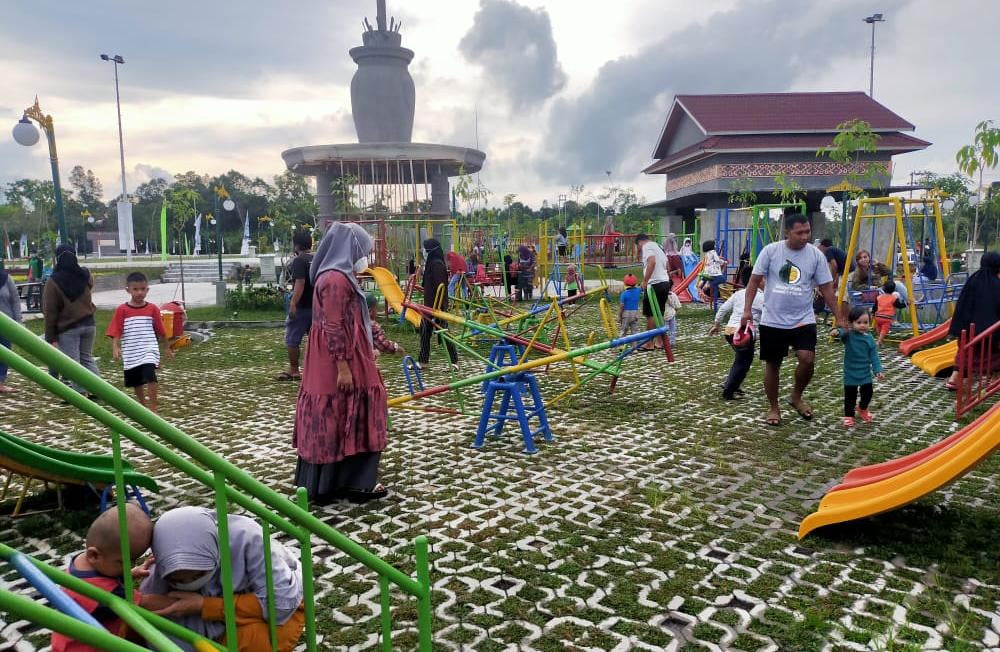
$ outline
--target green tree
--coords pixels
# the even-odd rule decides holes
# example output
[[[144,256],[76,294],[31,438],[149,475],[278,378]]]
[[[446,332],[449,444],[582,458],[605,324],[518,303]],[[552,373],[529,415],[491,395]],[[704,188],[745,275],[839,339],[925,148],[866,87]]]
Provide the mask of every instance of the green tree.
[[[779,173],[774,178],[780,203],[792,204],[801,200],[805,193],[801,185],[792,177],[787,176],[783,173]]]
[[[956,154],[956,160],[961,171],[970,176],[978,175],[977,196],[979,200],[976,205],[971,242],[974,247],[978,242],[980,206],[982,202],[983,173],[986,168],[995,169],[1000,159],[1000,128],[994,128],[992,119],[978,123],[972,144],[962,147]]]
[[[756,204],[758,200],[757,195],[754,191],[754,183],[752,178],[743,174],[731,181],[729,185],[728,202],[740,208],[746,208]]]
[[[834,136],[831,146],[818,149],[815,154],[818,157],[825,156],[836,162],[851,165],[869,157],[877,151],[877,144],[880,136],[872,131],[871,125],[867,121],[855,119],[841,123],[837,127],[838,133]],[[845,184],[857,187],[858,191],[849,191],[849,196],[856,198],[862,194],[864,188],[882,188],[882,180],[886,174],[886,168],[878,162],[869,160],[859,172],[851,166],[843,179]]]

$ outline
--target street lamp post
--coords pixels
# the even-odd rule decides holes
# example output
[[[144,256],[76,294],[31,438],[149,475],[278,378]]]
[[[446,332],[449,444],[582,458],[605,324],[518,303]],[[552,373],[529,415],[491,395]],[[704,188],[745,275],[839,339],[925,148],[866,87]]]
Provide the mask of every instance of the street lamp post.
[[[216,211],[215,220],[217,243],[218,277],[220,282],[224,281],[222,255],[221,211],[219,209],[219,204],[221,199],[221,207],[226,211],[230,211],[235,208],[235,204],[229,197],[228,193],[223,186],[219,185],[215,190],[216,198]]]
[[[875,26],[877,22],[885,22],[885,20],[882,13],[876,13],[868,17],[864,17],[863,21],[871,25],[871,39],[870,62],[870,85],[869,94],[872,99],[873,97],[874,63],[875,41]]]
[[[100,54],[101,60],[114,63],[114,67],[116,100],[118,122],[120,153],[122,192],[121,202],[128,202],[126,183],[122,122],[121,115],[119,86],[118,75],[118,65],[126,63],[124,59],[121,55],[116,55]],[[128,213],[126,235],[127,240],[126,245],[127,262],[131,262],[132,258],[132,248],[134,244],[133,225],[130,211]],[[122,217],[120,209],[119,211],[119,220]]]
[[[60,242],[68,242],[68,238],[59,171],[53,120],[51,115],[45,115],[40,108],[37,96],[34,104],[23,111],[23,118],[14,126],[12,133],[15,141],[24,146],[33,146],[39,141],[39,132],[28,118],[33,119],[41,126],[47,137],[54,188],[54,200],[58,223]]]

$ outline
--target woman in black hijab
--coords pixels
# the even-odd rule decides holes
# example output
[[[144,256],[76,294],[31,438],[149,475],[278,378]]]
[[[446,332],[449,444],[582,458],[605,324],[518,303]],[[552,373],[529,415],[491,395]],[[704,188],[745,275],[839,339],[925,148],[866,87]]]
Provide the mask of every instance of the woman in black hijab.
[[[948,334],[956,338],[971,325],[975,325],[975,333],[979,334],[1000,320],[1000,252],[987,252],[982,257],[980,269],[971,275],[963,287],[955,307]],[[1000,366],[1000,334],[992,337],[993,349],[991,353],[992,367],[989,371],[996,371]],[[945,386],[950,390],[955,390],[959,380],[957,366]]]
[[[433,307],[440,287],[444,286],[442,302],[438,309],[446,312],[448,305],[448,270],[441,244],[438,240],[432,238],[424,241],[423,246],[425,254],[425,260],[422,284],[423,290],[423,302],[425,306]],[[429,360],[431,336],[436,329],[447,330],[447,325],[422,315],[420,330],[420,349],[418,357],[418,365],[422,368],[428,364]],[[450,340],[444,339],[453,368],[457,369],[458,356],[454,345]]]
[[[45,322],[45,340],[56,346],[65,354],[95,374],[100,375],[93,356],[93,346],[96,334],[94,315],[96,309],[91,296],[94,281],[88,270],[80,266],[73,248],[70,244],[60,244],[56,249],[53,273],[44,286],[42,301],[42,310]]]

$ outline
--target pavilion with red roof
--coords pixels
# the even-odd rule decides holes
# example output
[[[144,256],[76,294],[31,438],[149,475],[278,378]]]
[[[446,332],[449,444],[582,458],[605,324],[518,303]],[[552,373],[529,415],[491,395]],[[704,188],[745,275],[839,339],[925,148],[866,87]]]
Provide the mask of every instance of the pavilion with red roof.
[[[667,208],[667,213],[692,218],[696,208],[727,208],[731,183],[738,178],[749,178],[761,204],[776,201],[774,176],[781,174],[793,179],[804,189],[810,212],[817,212],[827,188],[839,184],[849,171],[862,172],[870,161],[884,167],[885,173],[875,194],[883,194],[901,189],[891,187],[892,156],[923,149],[932,144],[911,135],[915,126],[862,92],[797,92],[788,93],[676,95],[652,153],[656,161],[642,171],[647,174],[662,174],[665,178],[665,199],[648,206]],[[840,124],[855,119],[867,121],[878,136],[877,151],[866,155],[864,160],[846,164],[815,156],[818,149],[830,146]]]

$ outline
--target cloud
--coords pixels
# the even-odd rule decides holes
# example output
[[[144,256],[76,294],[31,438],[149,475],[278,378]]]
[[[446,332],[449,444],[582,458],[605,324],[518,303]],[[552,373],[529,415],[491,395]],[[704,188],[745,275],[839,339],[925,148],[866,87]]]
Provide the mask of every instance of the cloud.
[[[845,38],[840,26],[856,23],[869,7],[863,0],[846,0],[836,3],[797,4],[798,11],[790,12],[788,3],[781,0],[742,1],[731,10],[715,14],[704,23],[690,26],[638,51],[635,55],[618,58],[602,66],[592,84],[578,97],[557,99],[550,111],[546,152],[536,161],[538,172],[551,181],[571,183],[597,179],[608,169],[631,176],[648,162],[671,99],[677,93],[773,92],[787,90],[798,78],[812,70],[820,69],[834,56],[856,50],[856,42]],[[895,12],[909,0],[888,0],[879,7]]]
[[[560,65],[548,13],[543,9],[533,10],[510,0],[481,0],[480,7],[474,17],[472,26],[459,43],[459,50],[468,61],[481,67],[485,78],[493,86],[504,92],[513,108],[520,109],[537,106],[562,89],[566,83],[566,76]]]

